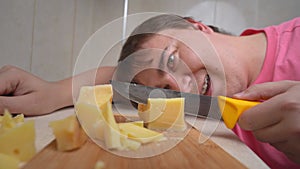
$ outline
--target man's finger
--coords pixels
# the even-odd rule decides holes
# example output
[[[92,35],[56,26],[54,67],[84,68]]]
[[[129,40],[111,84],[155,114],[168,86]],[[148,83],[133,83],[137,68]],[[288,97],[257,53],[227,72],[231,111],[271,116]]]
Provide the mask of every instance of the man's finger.
[[[266,100],[268,99],[284,92],[296,84],[298,83],[294,81],[279,81],[277,82],[271,82],[259,84],[254,85],[250,87],[244,91],[240,93],[238,93],[232,96],[235,98],[247,100]]]
[[[275,111],[280,109],[280,103],[281,99],[276,96],[271,99],[266,101],[251,108],[242,113],[240,117],[238,122],[240,126],[241,127],[246,130],[252,130],[250,131],[261,129],[275,124],[279,122],[282,118],[282,114],[280,114],[280,111]]]
[[[36,99],[28,99],[28,97],[27,95],[24,95],[20,96],[11,96],[13,97],[0,96],[0,113],[1,115],[4,111],[4,109],[8,109],[12,114],[17,114],[22,113],[25,115],[34,115],[36,112],[35,106],[33,105],[37,105]]]

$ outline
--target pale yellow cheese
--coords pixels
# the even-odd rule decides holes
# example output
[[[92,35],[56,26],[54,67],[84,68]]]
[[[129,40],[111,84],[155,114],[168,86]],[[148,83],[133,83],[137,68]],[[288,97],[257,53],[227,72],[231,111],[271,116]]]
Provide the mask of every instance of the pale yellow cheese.
[[[186,128],[186,124],[184,118],[184,98],[173,98],[169,99],[155,98],[149,98],[148,101],[147,105],[139,104],[138,107],[138,113],[140,117],[143,121],[147,122],[147,128],[152,129],[164,129],[162,130],[169,129],[179,131],[185,130]]]
[[[75,109],[79,120],[83,128],[91,138],[94,138],[100,140],[104,140],[104,124],[105,126],[104,120],[102,111],[103,113],[102,107],[108,103],[106,102],[112,102],[112,98],[113,94],[112,86],[109,84],[105,84],[107,85],[85,86],[81,87],[79,96],[77,101],[75,105]]]
[[[79,96],[77,100],[77,103],[81,102],[93,104],[97,104],[100,107],[107,102],[112,102],[113,93],[112,88],[113,87],[109,84],[105,84],[107,85],[86,86],[81,87]]]
[[[6,130],[0,134],[0,153],[12,156],[20,160],[21,161],[27,161],[32,158],[35,154],[36,153],[35,142],[35,132],[34,121],[29,121],[22,124],[14,125],[13,126],[15,127],[10,128],[6,128]],[[1,122],[5,122],[1,124],[7,123],[5,121],[5,120]]]
[[[19,114],[14,117],[12,117],[12,116],[8,110],[6,109],[5,109],[3,114],[5,115],[1,116],[0,117],[0,127],[3,128],[12,128],[16,126],[17,124],[25,122],[24,121],[24,116],[23,114]]]
[[[52,129],[55,136],[57,145],[57,149],[60,151],[67,151],[71,150],[76,149],[82,146],[83,144],[87,139],[87,137],[79,124],[75,115],[72,115],[68,117],[61,120],[58,120],[50,122],[49,125]]]
[[[98,86],[85,86],[81,88],[80,93],[78,100],[75,105],[75,109],[80,122],[87,133],[93,138],[99,139],[104,141],[106,148],[110,149],[114,149],[123,150],[123,149],[136,150],[140,147],[142,143],[148,143],[153,141],[157,141],[163,138],[163,134],[144,128],[144,122],[142,121],[128,122],[129,126],[125,123],[117,124],[114,115],[112,111],[112,99],[113,93],[111,85],[100,85]],[[137,127],[131,127],[132,125]]]
[[[123,134],[123,132],[121,132],[121,141],[122,149],[135,150],[136,150],[141,146],[141,142],[136,141],[131,139],[129,139],[127,135]]]
[[[138,126],[132,123],[120,123],[119,126],[121,133],[128,136],[129,139],[135,140],[142,143],[147,143],[157,141],[163,138],[163,134],[155,131],[150,130],[146,128]]]
[[[112,110],[112,103],[110,102],[108,102],[101,107],[102,111],[102,114],[105,122],[104,125],[104,138],[105,144],[108,149],[120,149],[122,148],[121,143],[120,131],[118,126],[115,120]]]
[[[16,158],[15,157],[0,153],[0,169],[18,169],[19,167],[19,165],[20,161]]]
[[[75,104],[75,110],[77,114],[79,120],[82,127],[86,132],[89,136],[89,137],[100,140],[104,140],[104,122],[102,114],[102,112],[98,106],[93,104],[81,102]]]

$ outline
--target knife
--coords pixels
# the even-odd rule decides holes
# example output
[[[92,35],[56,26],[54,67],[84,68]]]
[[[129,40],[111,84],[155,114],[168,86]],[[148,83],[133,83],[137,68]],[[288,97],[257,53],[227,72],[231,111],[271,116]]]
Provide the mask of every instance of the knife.
[[[237,122],[240,115],[246,110],[262,102],[250,101],[235,99],[223,96],[212,97],[210,96],[187,93],[166,89],[151,87],[146,86],[133,83],[123,82],[112,80],[111,84],[114,90],[122,96],[134,102],[139,103],[147,104],[149,98],[176,98],[181,97],[185,98],[185,105],[184,110],[186,115],[189,115],[199,117],[203,117],[211,119],[223,120],[228,129],[232,129]]]

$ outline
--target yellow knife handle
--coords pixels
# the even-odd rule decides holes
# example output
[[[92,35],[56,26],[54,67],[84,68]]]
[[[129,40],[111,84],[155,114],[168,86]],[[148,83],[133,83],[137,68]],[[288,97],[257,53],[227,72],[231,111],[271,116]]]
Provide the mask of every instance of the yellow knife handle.
[[[223,96],[218,96],[218,102],[220,110],[221,114],[222,112],[222,117],[227,128],[231,129],[234,127],[238,120],[241,114],[246,110],[262,102],[250,101],[235,99]]]

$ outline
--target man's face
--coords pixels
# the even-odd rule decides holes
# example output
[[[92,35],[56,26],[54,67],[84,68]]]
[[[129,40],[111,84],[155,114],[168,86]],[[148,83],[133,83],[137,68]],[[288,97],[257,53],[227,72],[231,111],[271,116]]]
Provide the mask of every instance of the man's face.
[[[182,30],[169,30],[161,33],[165,35],[155,35],[142,45],[142,50],[147,50],[147,56],[143,57],[148,60],[149,64],[137,73],[134,79],[135,82],[148,86],[171,89],[180,91],[208,95],[231,95],[241,90],[242,85],[239,85],[239,79],[233,74],[235,66],[231,65],[229,61],[220,57],[215,49],[200,31]],[[230,64],[224,67],[223,64]],[[227,71],[225,75],[225,70]]]

